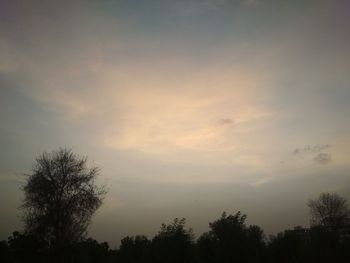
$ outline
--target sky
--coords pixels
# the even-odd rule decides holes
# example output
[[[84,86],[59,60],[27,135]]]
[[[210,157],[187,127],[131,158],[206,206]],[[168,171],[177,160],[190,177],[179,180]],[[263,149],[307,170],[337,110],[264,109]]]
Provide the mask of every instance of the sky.
[[[260,225],[267,235],[298,225],[309,226],[307,200],[325,192],[335,192],[350,199],[350,0],[147,0],[96,0],[66,1],[0,0],[0,239],[5,239],[14,231],[22,228],[20,204],[23,199],[21,188],[24,182],[24,174],[30,173],[36,156],[65,146],[80,155],[88,157],[89,164],[102,168],[97,183],[106,185],[108,192],[103,204],[93,219],[89,235],[100,241],[108,241],[112,247],[118,246],[121,238],[127,235],[144,234],[152,238],[162,223],[167,223],[176,217],[185,217],[197,236],[208,229],[208,223],[218,218],[224,210],[229,213],[240,211],[248,215],[247,223]]]

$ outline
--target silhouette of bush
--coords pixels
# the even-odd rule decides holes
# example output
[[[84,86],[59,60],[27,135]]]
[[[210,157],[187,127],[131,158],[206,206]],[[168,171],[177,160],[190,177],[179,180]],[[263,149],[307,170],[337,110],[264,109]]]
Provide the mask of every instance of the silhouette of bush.
[[[119,250],[117,254],[118,258],[118,262],[136,263],[137,262],[143,263],[146,262],[150,262],[150,251],[151,241],[145,236],[139,236],[131,237],[127,236],[121,240],[121,244]]]
[[[7,263],[13,262],[12,257],[11,251],[10,249],[7,241],[0,241],[0,262]]]
[[[185,225],[186,221],[184,218],[180,219],[176,218],[170,225],[162,224],[161,229],[158,233],[152,240],[152,256],[153,262],[170,262],[168,263],[177,262],[192,262],[194,255],[194,251],[193,247],[194,243],[194,237],[193,233],[191,229],[185,229]]]
[[[211,223],[209,223],[210,231],[204,234],[198,239],[197,246],[198,256],[200,262],[263,262],[264,260],[265,248],[263,231],[257,226],[251,226],[247,227],[245,223],[246,215],[242,215],[240,211],[233,215],[228,215],[224,212],[219,219]]]
[[[94,263],[102,263],[113,262],[115,256],[113,252],[109,248],[109,246],[107,242],[100,243],[95,240],[91,238],[89,238],[85,240],[75,244],[71,249],[71,262],[78,263],[87,263],[85,262]]]
[[[33,235],[23,234],[19,232],[13,232],[12,236],[8,237],[8,242],[9,248],[12,254],[13,260],[16,262],[47,262],[48,260],[49,251],[47,242],[44,240],[37,237]]]

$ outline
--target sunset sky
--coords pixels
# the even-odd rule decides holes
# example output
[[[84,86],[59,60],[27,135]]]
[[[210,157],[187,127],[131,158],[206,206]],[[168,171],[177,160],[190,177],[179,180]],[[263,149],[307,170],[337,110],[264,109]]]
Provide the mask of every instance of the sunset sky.
[[[34,160],[40,153],[66,147],[78,154],[88,156],[90,164],[102,168],[98,183],[106,185],[108,192],[104,204],[93,219],[89,234],[100,241],[107,241],[114,247],[126,235],[144,234],[150,237],[158,231],[160,224],[176,217],[185,217],[197,236],[208,229],[208,223],[219,217],[223,210],[233,214],[239,210],[248,215],[248,223],[260,225],[268,235],[298,225],[309,226],[307,200],[327,191],[336,192],[350,200],[350,0],[106,0],[64,1],[0,0],[0,239],[6,239],[13,231],[21,229],[20,210],[24,173],[30,173]]]

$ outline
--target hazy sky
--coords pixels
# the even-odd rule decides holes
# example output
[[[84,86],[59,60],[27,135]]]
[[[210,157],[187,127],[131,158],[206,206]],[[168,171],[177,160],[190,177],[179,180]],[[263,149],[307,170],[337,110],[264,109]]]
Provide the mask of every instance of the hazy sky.
[[[151,237],[159,228],[160,224],[176,217],[185,217],[197,235],[208,229],[208,222],[218,218],[223,210],[233,213],[239,210],[248,215],[248,223],[258,224],[269,234],[297,225],[309,225],[306,201],[325,191],[335,191],[350,199],[350,0],[154,0],[56,1],[0,0],[0,239],[5,239],[13,231],[21,228],[20,214],[22,174],[30,172],[35,157],[43,151],[66,147],[81,155],[87,155],[91,164],[101,167],[100,183],[107,184],[108,196],[93,221],[89,234],[100,241],[108,241],[114,247],[124,235],[145,234]]]

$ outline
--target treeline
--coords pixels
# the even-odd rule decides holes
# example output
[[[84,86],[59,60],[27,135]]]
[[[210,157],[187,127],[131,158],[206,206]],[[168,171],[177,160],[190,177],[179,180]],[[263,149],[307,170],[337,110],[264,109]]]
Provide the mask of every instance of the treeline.
[[[184,219],[176,219],[171,223],[162,225],[159,232],[151,239],[143,235],[133,236],[128,236],[122,239],[120,247],[116,250],[110,249],[106,242],[100,243],[90,238],[75,243],[66,251],[64,262],[85,263],[103,262],[128,263],[192,263],[206,263],[245,262],[249,263],[270,262],[350,262],[350,233],[344,227],[336,229],[320,225],[306,229],[298,227],[292,230],[287,230],[275,236],[266,237],[263,231],[259,226],[246,224],[246,215],[239,213],[233,214],[223,213],[221,217],[209,224],[209,231],[204,233],[196,239],[191,229],[186,227]],[[0,246],[1,263],[15,262],[53,262],[54,251],[50,251],[50,245],[36,237],[15,232],[7,241],[1,241]]]
[[[240,213],[230,214],[223,213],[221,217],[209,224],[209,231],[196,238],[190,228],[186,228],[184,219],[175,219],[171,224],[163,224],[159,232],[151,239],[143,235],[122,238],[119,249],[110,249],[106,242],[100,243],[93,239],[84,238],[91,218],[102,203],[106,192],[103,186],[96,185],[95,180],[99,172],[99,168],[86,166],[87,158],[76,155],[70,150],[61,148],[50,153],[45,152],[36,159],[31,173],[27,175],[23,189],[24,199],[22,204],[24,224],[23,232],[15,232],[5,241],[0,241],[0,263],[42,263],[46,262],[55,263],[104,263],[108,262],[121,263],[215,263],[256,263],[267,262],[271,263],[314,262],[341,263],[350,262],[350,210],[346,199],[336,194],[324,193],[318,199],[309,201],[312,229],[297,228],[285,231],[273,237],[267,237],[259,226],[246,224],[246,215]]]

